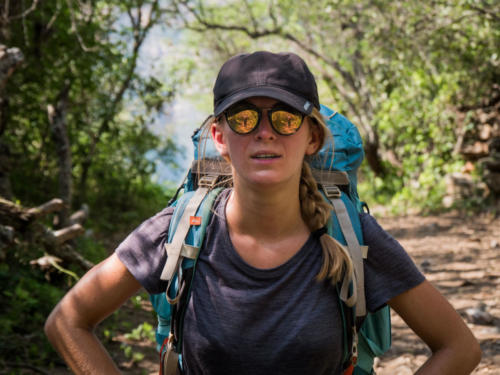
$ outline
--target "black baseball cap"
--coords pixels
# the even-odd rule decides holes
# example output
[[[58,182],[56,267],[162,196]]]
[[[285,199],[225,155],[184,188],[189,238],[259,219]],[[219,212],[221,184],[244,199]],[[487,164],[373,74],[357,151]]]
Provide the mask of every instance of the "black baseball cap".
[[[273,53],[265,51],[259,51],[253,53],[236,55],[225,62],[219,72],[213,89],[214,97],[214,115],[218,116],[232,105],[246,98],[257,96],[269,97],[288,104],[307,116],[312,112],[313,107],[320,109],[317,87],[314,77],[302,58],[293,53]]]

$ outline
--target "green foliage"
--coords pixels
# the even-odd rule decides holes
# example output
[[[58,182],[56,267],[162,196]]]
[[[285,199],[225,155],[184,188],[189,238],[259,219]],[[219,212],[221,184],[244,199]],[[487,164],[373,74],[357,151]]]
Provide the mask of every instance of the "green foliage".
[[[89,236],[84,236],[76,239],[76,247],[81,255],[86,259],[90,261],[95,264],[96,264],[105,258],[108,254],[108,252],[104,245],[93,238]]]
[[[126,358],[130,359],[133,363],[141,362],[144,358],[144,354],[140,352],[137,352],[133,351],[132,347],[126,344],[127,343],[122,343],[120,347],[123,351]]]
[[[144,297],[144,296],[139,294],[131,298],[131,302],[132,302],[134,308],[138,310],[142,307],[142,302],[149,299],[146,297],[148,296]]]
[[[172,140],[152,130],[151,125],[181,89],[203,111],[210,112],[210,88],[218,68],[230,55],[261,49],[275,51],[292,50],[305,58],[317,77],[322,102],[345,114],[358,125],[365,141],[375,147],[385,173],[374,173],[373,165],[363,164],[359,187],[361,197],[369,203],[382,203],[398,214],[416,208],[428,212],[439,209],[446,189],[444,175],[460,170],[465,162],[455,150],[459,131],[456,116],[457,109],[474,108],[500,79],[498,46],[500,42],[499,3],[492,0],[456,0],[448,2],[423,1],[415,2],[332,0],[308,1],[304,0],[250,1],[243,0],[176,2],[178,9],[171,11],[167,0],[159,10],[154,0],[96,1],[87,4],[56,0],[43,0],[23,17],[13,17],[26,11],[26,2],[10,2],[9,12],[0,4],[0,9],[8,21],[0,31],[1,42],[9,47],[19,47],[26,59],[0,90],[0,98],[9,98],[1,105],[0,142],[10,148],[10,179],[15,199],[27,206],[40,204],[60,194],[60,153],[48,114],[48,107],[61,110],[62,98],[67,94],[64,116],[71,157],[72,210],[86,203],[90,208],[90,218],[85,224],[87,235],[75,241],[77,250],[86,258],[96,263],[104,258],[120,238],[143,220],[165,206],[173,190],[168,186],[160,186],[153,181],[157,163],[161,162],[174,169],[176,157],[181,150]],[[0,337],[2,353],[19,362],[35,357],[41,363],[53,355],[41,331],[44,319],[61,295],[75,280],[59,271],[43,272],[33,268],[28,262],[43,255],[45,251],[26,242],[9,251],[0,269],[3,291],[0,295]],[[173,53],[161,63],[160,74],[147,74],[156,62],[140,60],[141,46],[152,27],[163,25],[181,27],[175,31],[169,30],[162,36],[178,42]],[[152,326],[141,325],[133,329],[128,321],[108,325],[102,336],[111,341],[117,326],[129,330],[129,340],[155,340]],[[475,209],[484,203],[479,192],[460,206]],[[140,361],[142,356],[126,345],[122,348],[129,359]],[[185,29],[175,11],[180,11],[190,30]],[[465,130],[474,129],[474,123],[466,117]],[[141,306],[141,296],[133,300],[134,306]]]
[[[0,296],[0,303],[2,310],[0,317],[0,349],[3,358],[8,358],[12,362],[18,361],[22,362],[29,358],[32,365],[39,365],[44,363],[48,358],[53,357],[54,353],[43,333],[42,328],[45,320],[50,311],[62,296],[64,292],[59,288],[48,283],[43,272],[13,266],[3,263],[0,267],[0,281],[2,285],[2,292]]]
[[[172,141],[153,134],[149,126],[158,113],[173,97],[176,76],[164,84],[154,77],[136,73],[139,49],[147,31],[131,25],[126,12],[127,8],[134,16],[136,7],[141,4],[146,10],[153,1],[147,0],[137,2],[121,1],[99,2],[93,6],[79,8],[63,0],[49,0],[42,3],[27,17],[14,20],[9,24],[8,45],[20,48],[26,58],[22,68],[6,82],[9,98],[5,132],[2,136],[2,142],[8,144],[13,156],[11,178],[13,194],[27,204],[39,204],[58,194],[58,150],[53,140],[52,129],[47,113],[48,105],[57,106],[65,90],[69,91],[65,113],[66,125],[70,145],[75,209],[87,201],[87,193],[95,187],[111,183],[121,185],[127,180],[148,181],[155,170],[154,164],[147,159],[147,152],[157,148],[161,151],[158,157],[171,164],[177,150]],[[160,22],[161,14],[153,13],[149,22]],[[119,196],[129,193],[131,187],[125,187]],[[94,214],[101,206],[91,206],[90,212]]]
[[[367,195],[387,204],[394,204],[396,210],[417,206],[425,210],[441,206],[440,200],[444,191],[443,176],[464,162],[455,150],[459,130],[455,115],[457,108],[475,107],[500,79],[498,46],[500,42],[499,5],[493,1],[458,0],[450,2],[421,1],[413,2],[326,0],[310,2],[282,0],[272,3],[261,1],[229,0],[222,5],[204,1],[197,7],[190,7],[190,13],[196,16],[190,25],[199,33],[192,37],[193,47],[198,51],[204,45],[207,69],[236,53],[265,49],[275,51],[292,50],[305,58],[319,80],[320,97],[323,103],[347,115],[360,129],[365,141],[381,160],[382,172],[377,171],[376,178],[368,169],[374,170],[376,163],[364,167],[365,180],[378,181],[364,187]]]
[[[141,341],[146,340],[153,344],[155,341],[155,328],[147,322],[144,322],[136,327],[130,332],[124,335],[127,340],[132,341]],[[127,343],[122,343],[120,346],[126,358],[128,358],[132,363],[136,363],[142,361],[145,356],[142,352],[135,351],[131,345]]]
[[[55,137],[53,113],[63,121],[69,147],[71,176],[67,182],[71,189],[68,199],[71,203],[71,210],[79,209],[83,203],[89,206],[90,217],[84,225],[88,233],[75,241],[74,248],[95,264],[106,257],[124,233],[165,206],[170,194],[169,189],[152,182],[159,161],[174,167],[178,149],[171,139],[153,132],[151,124],[172,100],[177,82],[176,74],[164,82],[149,74],[149,62],[140,61],[140,51],[151,28],[169,21],[153,0],[74,2],[62,0],[33,1],[33,8],[28,11],[29,2],[9,2],[9,7],[0,6],[4,21],[0,33],[0,42],[9,48],[16,47],[23,53],[24,61],[0,88],[0,144],[8,146],[10,153],[8,170],[14,198],[26,207],[36,206],[62,194],[61,181],[61,145]],[[53,269],[42,271],[30,265],[30,261],[44,255],[44,249],[31,245],[29,238],[23,238],[20,243],[6,252],[5,264],[0,264],[0,277],[2,284],[0,322],[1,354],[13,362],[43,365],[56,358],[42,331],[43,323],[52,308],[74,281],[69,275]],[[72,265],[62,264],[65,269],[80,276],[83,271]],[[52,217],[47,217],[43,223],[52,228]],[[112,337],[113,328],[109,328],[107,337]],[[152,159],[151,150],[157,151]]]
[[[145,339],[153,343],[155,342],[155,328],[150,324],[146,322],[145,322],[141,324],[140,324],[129,333],[125,334],[125,338],[131,340],[139,341]]]

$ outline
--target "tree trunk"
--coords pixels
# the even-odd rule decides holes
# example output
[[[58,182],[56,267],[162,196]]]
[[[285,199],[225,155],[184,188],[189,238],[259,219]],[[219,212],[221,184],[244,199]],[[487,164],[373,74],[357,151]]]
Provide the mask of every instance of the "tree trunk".
[[[365,151],[365,156],[368,163],[370,167],[375,174],[375,175],[383,177],[387,173],[382,163],[382,160],[380,156],[379,149],[379,144],[378,139],[374,141],[373,140],[365,139],[364,149]]]
[[[13,198],[12,190],[10,182],[10,172],[11,168],[10,155],[10,151],[8,145],[4,143],[0,142],[0,197],[10,200],[14,199]]]
[[[10,160],[10,150],[8,146],[5,142],[1,142],[2,137],[7,127],[8,96],[5,88],[7,81],[17,67],[21,64],[24,59],[22,52],[17,48],[8,48],[4,45],[0,44],[0,196],[10,200],[13,198],[12,190],[10,180],[11,161]]]
[[[70,223],[69,216],[72,200],[72,162],[70,142],[68,136],[66,118],[68,103],[68,97],[71,83],[66,82],[58,97],[57,103],[55,108],[49,104],[47,108],[49,121],[51,126],[53,140],[56,146],[59,168],[59,179],[58,194],[65,203],[65,207],[59,212],[58,216],[59,220],[58,227],[67,227]]]

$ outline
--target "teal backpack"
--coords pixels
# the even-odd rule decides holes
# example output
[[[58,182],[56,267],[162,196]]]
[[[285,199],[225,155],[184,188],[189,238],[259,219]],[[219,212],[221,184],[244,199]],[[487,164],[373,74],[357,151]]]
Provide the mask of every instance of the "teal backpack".
[[[374,358],[383,354],[391,347],[390,311],[388,305],[373,313],[367,312],[365,302],[363,260],[367,257],[368,248],[364,245],[359,214],[366,206],[357,195],[357,171],[364,157],[361,138],[357,129],[347,118],[322,105],[321,112],[333,136],[334,148],[329,144],[325,145],[317,156],[309,163],[321,192],[334,208],[326,229],[328,233],[347,248],[354,265],[353,279],[346,278],[337,285],[344,328],[344,375],[359,375],[372,374]],[[183,319],[190,293],[190,285],[196,269],[196,263],[215,200],[222,189],[224,179],[230,175],[229,165],[222,167],[212,160],[221,160],[208,134],[202,134],[203,125],[192,137],[195,148],[195,158],[183,184],[169,204],[175,207],[170,224],[166,249],[168,257],[160,279],[168,281],[167,292],[149,296],[158,318],[156,338],[161,361],[160,375],[173,375],[182,370]],[[185,192],[177,199],[181,188]]]

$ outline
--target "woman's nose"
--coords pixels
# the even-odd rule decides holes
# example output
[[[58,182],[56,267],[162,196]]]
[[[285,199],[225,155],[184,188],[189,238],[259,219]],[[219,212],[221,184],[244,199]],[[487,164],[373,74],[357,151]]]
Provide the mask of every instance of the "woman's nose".
[[[269,119],[267,115],[267,111],[263,111],[262,117],[258,126],[256,134],[257,139],[273,139],[277,136],[276,135],[269,121]]]

